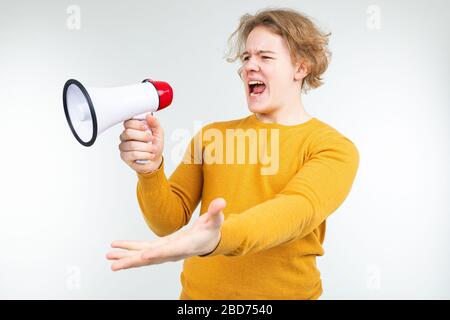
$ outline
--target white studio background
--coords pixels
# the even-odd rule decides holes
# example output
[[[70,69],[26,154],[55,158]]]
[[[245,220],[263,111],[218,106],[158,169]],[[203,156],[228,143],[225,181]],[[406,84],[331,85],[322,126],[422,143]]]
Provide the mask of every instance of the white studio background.
[[[0,0],[0,111],[1,119],[0,198],[0,298],[112,299],[177,299],[180,291],[179,275],[182,263],[171,263],[113,273],[105,256],[111,241],[117,239],[156,239],[142,218],[135,194],[136,176],[120,159],[118,149],[121,124],[106,131],[91,148],[82,147],[72,136],[63,114],[62,87],[67,79],[74,78],[89,86],[118,86],[136,83],[147,77],[170,82],[175,93],[173,106],[157,114],[165,130],[166,175],[170,175],[177,165],[178,157],[197,128],[211,122],[240,118],[248,115],[243,87],[236,73],[238,67],[223,60],[227,38],[236,27],[240,16],[267,7],[290,7],[308,14],[324,29],[332,32],[330,47],[334,55],[323,86],[303,98],[308,112],[333,126],[354,141],[360,151],[361,163],[352,191],[346,201],[328,220],[324,257],[317,258],[324,285],[323,299],[389,299],[450,298],[449,138],[450,24],[450,3],[444,0],[402,1],[181,1],[10,1]]]

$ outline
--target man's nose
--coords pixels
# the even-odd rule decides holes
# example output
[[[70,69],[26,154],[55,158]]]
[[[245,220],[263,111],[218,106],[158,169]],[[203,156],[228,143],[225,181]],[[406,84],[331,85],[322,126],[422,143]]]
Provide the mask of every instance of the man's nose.
[[[260,67],[256,60],[250,58],[244,66],[244,71],[248,72],[253,71],[259,71],[260,69]]]

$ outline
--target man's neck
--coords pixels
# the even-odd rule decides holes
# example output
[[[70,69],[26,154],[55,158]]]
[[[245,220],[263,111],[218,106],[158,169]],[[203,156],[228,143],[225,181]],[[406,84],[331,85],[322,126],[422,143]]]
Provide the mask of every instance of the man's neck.
[[[274,123],[291,126],[300,124],[309,120],[313,117],[305,111],[300,97],[299,99],[290,105],[290,107],[286,106],[280,108],[270,113],[255,113],[256,117],[261,121],[267,123]]]

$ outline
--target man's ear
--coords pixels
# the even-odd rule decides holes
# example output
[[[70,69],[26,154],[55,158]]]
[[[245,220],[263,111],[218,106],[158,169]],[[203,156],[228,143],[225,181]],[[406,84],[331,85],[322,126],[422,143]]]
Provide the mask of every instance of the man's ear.
[[[299,81],[303,80],[308,74],[308,67],[307,62],[303,59],[299,59],[299,61],[295,64],[296,70],[294,76],[294,80]]]

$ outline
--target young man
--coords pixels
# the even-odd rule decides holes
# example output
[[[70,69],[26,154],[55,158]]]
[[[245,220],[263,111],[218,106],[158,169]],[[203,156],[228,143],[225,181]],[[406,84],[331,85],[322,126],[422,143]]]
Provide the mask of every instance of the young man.
[[[107,258],[113,261],[112,270],[118,270],[185,259],[181,276],[182,288],[180,299],[316,299],[323,293],[320,273],[316,266],[316,257],[324,254],[323,245],[327,217],[339,207],[350,191],[359,163],[359,154],[354,144],[335,129],[307,113],[302,105],[301,92],[321,85],[321,76],[328,64],[327,38],[306,16],[291,10],[266,10],[256,14],[243,16],[238,28],[231,37],[231,60],[242,59],[240,73],[246,92],[248,107],[252,114],[246,118],[206,125],[192,140],[182,161],[168,180],[164,174],[163,143],[163,130],[156,118],[148,115],[147,124],[153,134],[145,132],[146,126],[135,120],[125,121],[120,145],[121,157],[138,175],[137,197],[148,226],[162,239],[150,242],[114,241],[111,247],[125,250],[109,252]],[[201,214],[189,230],[175,232],[188,223],[201,199]],[[145,164],[135,163],[138,158],[150,160]]]

